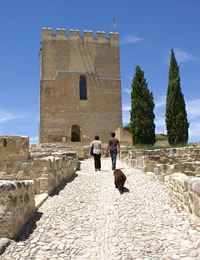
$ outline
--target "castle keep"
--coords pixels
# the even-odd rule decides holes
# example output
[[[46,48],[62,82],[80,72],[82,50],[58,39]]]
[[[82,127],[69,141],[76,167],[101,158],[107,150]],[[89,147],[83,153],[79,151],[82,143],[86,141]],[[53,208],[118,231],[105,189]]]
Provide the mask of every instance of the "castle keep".
[[[118,33],[111,33],[107,39],[105,32],[96,32],[95,38],[92,31],[83,31],[83,36],[80,36],[79,30],[71,30],[68,36],[65,29],[56,29],[56,34],[53,36],[51,28],[42,28],[42,34],[41,49],[39,54],[41,61],[40,100],[40,128],[39,133],[40,143],[69,142],[76,142],[87,143],[94,139],[94,135],[99,135],[102,142],[107,142],[111,132],[122,125],[121,92],[120,62],[119,53],[119,37]]]

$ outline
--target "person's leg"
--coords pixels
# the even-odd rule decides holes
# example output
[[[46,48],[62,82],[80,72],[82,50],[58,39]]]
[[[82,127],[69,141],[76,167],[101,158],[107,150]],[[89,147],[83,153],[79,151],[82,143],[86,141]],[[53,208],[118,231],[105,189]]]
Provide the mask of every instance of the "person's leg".
[[[96,154],[94,154],[94,162],[95,170],[99,169],[98,168],[98,155]]]
[[[112,169],[115,170],[116,168],[116,164],[117,154],[117,150],[113,150],[113,154],[112,158],[113,156],[112,163]]]
[[[113,168],[113,150],[110,150],[111,161],[112,165],[112,170]]]
[[[111,159],[112,163],[112,169],[115,170],[116,166],[117,151],[118,150],[110,150]]]
[[[101,154],[99,154],[98,161],[98,169],[101,170]]]

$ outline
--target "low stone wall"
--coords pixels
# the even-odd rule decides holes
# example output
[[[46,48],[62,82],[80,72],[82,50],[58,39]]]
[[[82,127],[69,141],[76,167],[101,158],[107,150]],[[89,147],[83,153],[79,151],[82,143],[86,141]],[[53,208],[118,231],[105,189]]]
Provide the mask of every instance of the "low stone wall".
[[[34,197],[35,197],[33,181],[0,181],[0,237],[14,238],[20,231],[24,225],[35,211],[35,202]]]
[[[179,196],[180,200],[181,200],[187,205],[190,212],[200,217],[200,178],[196,177],[189,177],[186,175],[182,173],[178,173],[174,174],[168,175],[164,177],[164,181],[165,185],[172,189],[172,190],[181,194],[183,196]]]
[[[0,218],[0,237],[14,238],[18,234],[32,214],[35,212],[41,203],[40,198],[46,199],[49,194],[63,181],[71,177],[76,171],[78,163],[78,157],[77,152],[71,150],[67,147],[58,144],[54,145],[49,144],[44,146],[35,146],[29,150],[29,138],[14,136],[8,136],[0,138]]]
[[[9,166],[17,164],[17,162],[21,160],[25,160],[29,158],[30,154],[29,149],[29,137],[21,136],[10,136],[6,135],[4,136],[0,136],[0,171],[7,171],[7,168],[11,167]]]
[[[66,153],[54,153],[53,155],[43,158],[35,158],[33,161],[32,165],[31,165],[33,172],[37,173],[37,176],[35,188],[36,194],[42,193],[46,193],[50,194],[62,181],[71,177],[76,171],[76,170],[78,163],[78,157],[76,152],[68,152]]]
[[[184,203],[188,208],[190,212],[200,217],[200,150],[200,145],[194,145],[194,146],[182,148],[171,149],[147,150],[139,150],[121,151],[120,159],[131,167],[140,169],[157,179],[165,184],[180,195],[179,197]]]
[[[56,152],[52,152],[44,153],[31,153],[29,159],[18,161],[12,164],[7,165],[7,171],[0,171],[0,180],[34,180],[34,184],[35,194],[39,194],[45,192],[49,194],[52,190],[60,184],[63,180],[71,177],[75,173],[78,162],[78,158],[77,153],[73,151],[60,152]]]

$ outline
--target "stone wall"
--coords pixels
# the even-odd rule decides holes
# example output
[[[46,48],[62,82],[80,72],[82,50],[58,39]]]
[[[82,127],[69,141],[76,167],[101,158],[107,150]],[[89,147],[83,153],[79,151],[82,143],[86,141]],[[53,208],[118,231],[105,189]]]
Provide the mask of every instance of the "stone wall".
[[[78,141],[85,145],[94,139],[94,135],[99,135],[102,141],[106,142],[115,129],[122,126],[121,91],[120,61],[119,52],[119,33],[110,33],[108,39],[105,32],[97,32],[95,38],[92,31],[84,31],[81,37],[78,30],[70,30],[70,35],[66,35],[66,30],[57,29],[55,35],[52,34],[52,29],[43,28],[42,31],[41,52],[40,50],[41,66],[40,97],[40,143],[47,143],[66,142],[70,145],[74,133],[76,133]],[[80,77],[84,77],[86,80],[87,99],[83,100],[80,99]]]
[[[182,173],[173,173],[175,174],[167,175],[164,177],[164,181],[165,185],[166,185],[174,191],[180,194],[179,198],[183,203],[187,205],[190,212],[200,217],[200,178],[198,177],[194,177],[188,176]]]
[[[34,199],[35,195],[33,181],[0,181],[0,237],[14,238],[22,228],[27,221],[35,211],[35,201]]]
[[[71,177],[75,173],[78,162],[78,157],[76,151],[49,151],[47,152],[36,152],[31,153],[29,158],[25,160],[17,161],[14,163],[7,163],[6,171],[0,171],[0,180],[34,180],[34,184],[35,194],[39,194],[45,192],[49,194],[52,190],[60,184],[63,180]]]
[[[47,144],[43,146],[34,146],[29,150],[29,137],[7,136],[5,141],[5,137],[1,137],[0,151],[2,152],[0,156],[1,161],[0,174],[0,237],[14,238],[23,227],[29,218],[41,204],[39,197],[45,198],[63,181],[71,177],[75,173],[78,163],[78,156],[76,151],[72,151],[72,149],[63,145],[55,145]]]
[[[118,138],[120,142],[120,145],[132,146],[132,135],[129,131],[125,130],[121,127],[120,127],[115,130],[116,138]]]
[[[4,136],[0,136],[0,171],[7,171],[7,168],[11,166],[12,165],[17,164],[17,162],[21,160],[25,160],[29,158],[30,154],[29,149],[29,137],[21,136],[11,136],[6,135]]]
[[[183,201],[188,208],[190,212],[200,217],[200,150],[200,145],[194,145],[190,147],[169,149],[149,150],[139,150],[121,151],[120,159],[131,167],[140,169],[162,182],[173,190],[179,194],[179,198]]]

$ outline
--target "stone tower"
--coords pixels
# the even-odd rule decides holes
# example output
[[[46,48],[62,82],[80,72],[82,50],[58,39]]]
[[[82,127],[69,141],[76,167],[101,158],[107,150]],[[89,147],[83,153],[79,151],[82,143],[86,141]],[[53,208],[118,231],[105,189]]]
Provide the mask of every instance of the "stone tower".
[[[71,142],[79,142],[86,144],[94,139],[94,135],[99,135],[101,140],[106,143],[111,132],[122,125],[121,90],[120,64],[119,51],[119,37],[118,33],[110,33],[110,37],[106,38],[106,32],[96,32],[96,37],[93,37],[93,31],[83,31],[83,36],[80,35],[78,30],[70,30],[70,35],[66,35],[66,29],[56,29],[56,34],[54,35],[51,28],[42,28],[42,35],[41,47],[39,55],[41,59],[40,101],[40,122],[39,139],[40,143]]]

